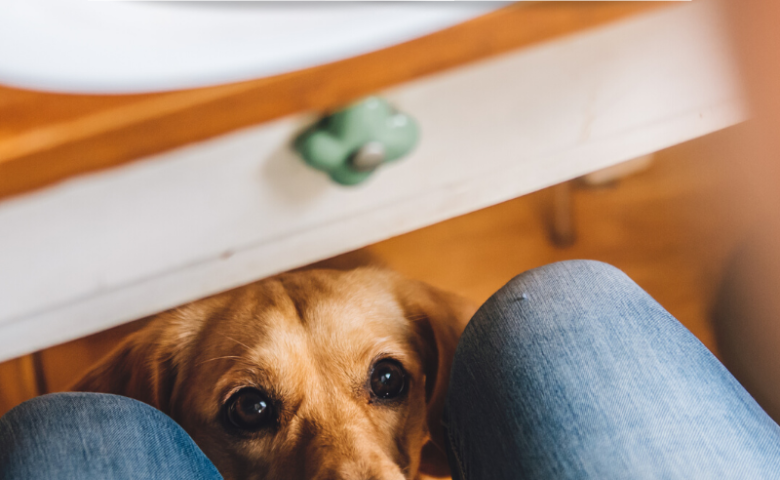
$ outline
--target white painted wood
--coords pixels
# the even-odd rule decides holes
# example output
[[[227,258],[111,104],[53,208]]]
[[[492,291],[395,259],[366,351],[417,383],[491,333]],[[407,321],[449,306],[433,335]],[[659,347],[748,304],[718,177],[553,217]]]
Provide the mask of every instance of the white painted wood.
[[[78,178],[37,193],[0,203],[0,360],[69,340],[257,279],[478,209],[732,125],[746,117],[728,50],[718,30],[719,18],[706,1],[672,8],[414,82],[386,92],[389,99],[420,122],[423,137],[416,151],[404,160],[386,167],[364,185],[350,188],[332,184],[326,176],[305,166],[288,147],[295,133],[315,119],[311,116],[293,116],[163,154],[105,172]]]

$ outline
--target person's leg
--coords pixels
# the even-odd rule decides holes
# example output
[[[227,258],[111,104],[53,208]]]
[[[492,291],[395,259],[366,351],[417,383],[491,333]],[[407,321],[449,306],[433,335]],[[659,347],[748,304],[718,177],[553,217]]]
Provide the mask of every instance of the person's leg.
[[[644,478],[687,479],[780,478],[780,429],[708,350],[693,335],[623,273],[613,267],[593,261],[571,261],[546,266],[519,275],[486,302],[467,326],[456,352],[445,413],[448,430],[449,452],[454,480],[557,479],[633,479]]]
[[[203,479],[214,480],[222,478],[216,469],[182,428],[161,412],[146,404],[121,396],[92,393],[59,393],[34,398],[14,408],[0,419],[0,476],[3,480],[68,479],[90,480],[97,479],[128,480],[132,479],[199,480]]]

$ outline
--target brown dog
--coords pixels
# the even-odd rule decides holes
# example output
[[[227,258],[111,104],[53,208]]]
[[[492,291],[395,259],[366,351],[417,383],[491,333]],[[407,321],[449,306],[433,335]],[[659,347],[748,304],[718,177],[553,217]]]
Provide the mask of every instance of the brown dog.
[[[418,478],[420,472],[440,476],[447,473],[441,417],[452,358],[459,336],[475,310],[466,300],[375,267],[349,271],[315,270],[283,274],[166,312],[129,338],[78,381],[72,390],[114,393],[136,398],[160,409],[182,425],[227,479],[397,480]]]

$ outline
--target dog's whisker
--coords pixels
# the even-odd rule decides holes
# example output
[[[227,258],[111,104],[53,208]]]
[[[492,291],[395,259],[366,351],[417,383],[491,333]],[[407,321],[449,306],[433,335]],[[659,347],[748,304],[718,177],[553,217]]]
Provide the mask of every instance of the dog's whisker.
[[[217,332],[217,333],[225,338],[234,342],[246,348],[248,350],[252,350],[249,346],[242,342],[223,333],[219,332]]]
[[[206,360],[195,365],[197,366],[210,362],[218,360],[227,359],[231,359],[244,360],[242,357],[238,356],[220,356],[222,357],[211,358],[213,359]]]

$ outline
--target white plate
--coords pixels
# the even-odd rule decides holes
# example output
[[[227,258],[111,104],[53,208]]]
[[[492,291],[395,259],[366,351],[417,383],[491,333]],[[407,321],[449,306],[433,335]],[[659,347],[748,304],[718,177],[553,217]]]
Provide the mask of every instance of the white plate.
[[[125,93],[159,91],[206,86],[251,79],[303,69],[372,51],[428,34],[499,8],[507,3],[479,2],[395,2],[391,3],[289,2],[100,2],[81,0],[3,0],[0,4],[0,83],[24,88],[75,93]]]

